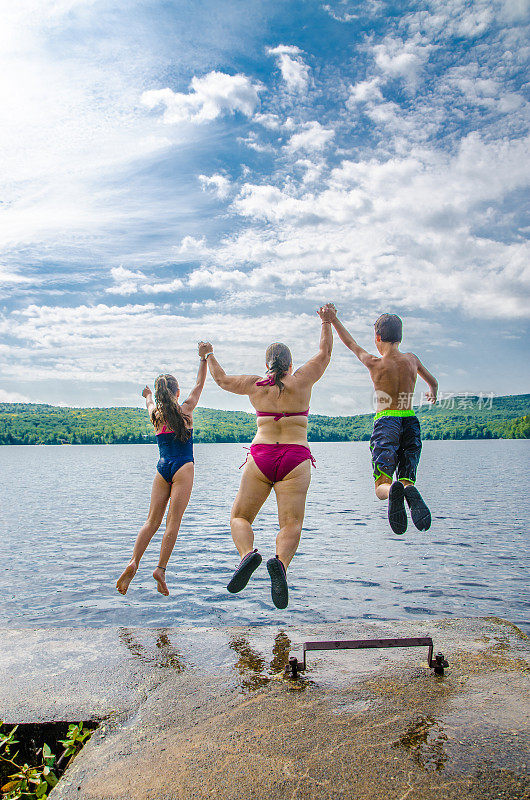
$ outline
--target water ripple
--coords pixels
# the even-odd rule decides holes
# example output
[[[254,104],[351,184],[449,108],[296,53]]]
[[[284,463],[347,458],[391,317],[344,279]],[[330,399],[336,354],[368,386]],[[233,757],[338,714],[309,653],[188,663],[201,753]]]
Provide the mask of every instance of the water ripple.
[[[16,625],[120,625],[124,626],[231,625],[334,621],[348,619],[400,619],[434,616],[502,616],[528,628],[528,500],[524,482],[509,480],[514,462],[522,475],[528,470],[529,450],[527,441],[425,442],[418,483],[433,509],[433,529],[419,534],[411,524],[404,537],[395,537],[388,528],[385,506],[374,498],[367,443],[314,444],[318,467],[313,476],[300,548],[289,570],[290,606],[281,612],[271,604],[269,579],[263,564],[243,594],[234,597],[226,592],[226,583],[239,560],[230,536],[228,515],[239,484],[242,445],[197,445],[196,450],[196,482],[167,573],[170,598],[157,594],[151,572],[157,561],[162,531],[153,539],[126,598],[117,594],[114,582],[128,559],[137,531],[145,518],[156,457],[155,446],[0,447],[0,480],[3,511],[0,523],[0,623]],[[277,518],[273,492],[256,523],[256,541],[265,560],[275,552]],[[498,496],[491,499],[492,484]]]

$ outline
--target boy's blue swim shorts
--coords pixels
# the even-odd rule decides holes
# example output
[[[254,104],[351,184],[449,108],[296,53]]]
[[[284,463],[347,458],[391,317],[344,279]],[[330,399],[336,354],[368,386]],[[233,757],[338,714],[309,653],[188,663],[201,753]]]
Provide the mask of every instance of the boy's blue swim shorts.
[[[422,447],[420,425],[416,416],[410,413],[406,414],[395,412],[391,415],[387,411],[377,415],[374,424],[373,433],[370,440],[370,447],[372,454],[373,475],[376,480],[383,475],[392,479],[394,473],[397,469],[397,479],[405,479],[414,483]]]

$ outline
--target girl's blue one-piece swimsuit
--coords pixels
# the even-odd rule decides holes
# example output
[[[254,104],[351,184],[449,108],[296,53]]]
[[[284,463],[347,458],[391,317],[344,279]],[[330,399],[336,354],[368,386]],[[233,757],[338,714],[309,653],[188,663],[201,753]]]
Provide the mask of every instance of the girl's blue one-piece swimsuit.
[[[185,464],[190,462],[194,462],[193,451],[193,429],[190,429],[190,436],[188,440],[184,442],[177,439],[174,433],[164,425],[157,437],[160,458],[157,464],[157,470],[167,483],[171,483],[176,472]]]

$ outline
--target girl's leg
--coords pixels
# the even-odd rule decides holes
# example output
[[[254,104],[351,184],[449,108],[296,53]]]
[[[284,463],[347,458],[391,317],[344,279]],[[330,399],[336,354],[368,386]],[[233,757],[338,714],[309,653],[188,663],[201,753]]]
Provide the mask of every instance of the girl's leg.
[[[311,462],[307,460],[294,469],[281,481],[274,484],[278,506],[278,516],[280,529],[276,542],[276,554],[286,569],[296,552],[300,539],[304,516],[306,498],[311,479]]]
[[[252,524],[257,514],[270,493],[272,485],[258,468],[250,455],[243,471],[239,490],[232,508],[230,521],[232,537],[241,558],[243,558],[253,550],[254,538]]]
[[[150,507],[147,521],[142,527],[139,532],[134,546],[132,557],[128,565],[118,580],[116,586],[120,593],[125,594],[137,570],[141,558],[153,536],[160,527],[170,495],[171,485],[166,482],[157,471],[154,479],[152,489]]]
[[[171,488],[171,500],[166,522],[166,528],[162,540],[159,560],[157,568],[153,571],[153,576],[157,582],[157,590],[166,597],[169,593],[165,579],[165,569],[174,547],[184,512],[188,504],[193,486],[194,472],[194,465],[192,461],[181,467],[175,474]]]

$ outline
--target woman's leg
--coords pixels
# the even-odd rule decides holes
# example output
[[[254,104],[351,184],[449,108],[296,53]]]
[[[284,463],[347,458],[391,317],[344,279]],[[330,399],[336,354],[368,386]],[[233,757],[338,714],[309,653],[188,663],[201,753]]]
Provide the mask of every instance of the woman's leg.
[[[276,542],[276,554],[286,569],[296,552],[300,539],[304,516],[306,498],[311,479],[311,463],[309,459],[295,467],[284,479],[274,484],[278,506],[278,516],[280,529]]]
[[[160,527],[170,495],[171,485],[166,482],[157,471],[154,479],[152,489],[150,507],[147,521],[142,527],[139,532],[134,546],[132,557],[128,565],[118,580],[116,586],[120,593],[125,594],[138,568],[140,560],[153,536]]]
[[[258,468],[250,455],[243,471],[239,490],[232,508],[230,521],[232,537],[241,558],[243,558],[253,550],[254,538],[252,524],[257,514],[270,493],[272,485]]]
[[[157,588],[160,593],[166,596],[170,594],[165,580],[165,569],[174,547],[184,512],[188,504],[193,486],[194,472],[194,462],[187,462],[175,473],[171,487],[171,498],[170,505],[166,520],[166,528],[162,540],[158,565],[154,571],[153,576],[157,582]]]

